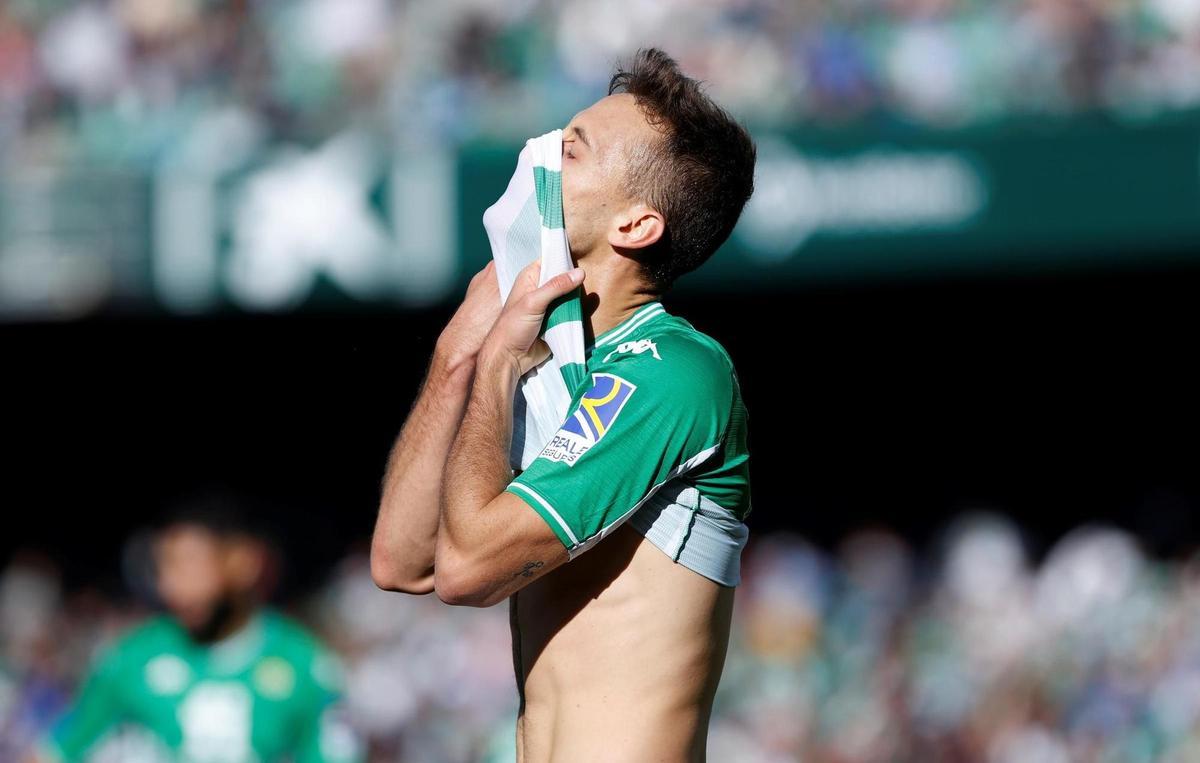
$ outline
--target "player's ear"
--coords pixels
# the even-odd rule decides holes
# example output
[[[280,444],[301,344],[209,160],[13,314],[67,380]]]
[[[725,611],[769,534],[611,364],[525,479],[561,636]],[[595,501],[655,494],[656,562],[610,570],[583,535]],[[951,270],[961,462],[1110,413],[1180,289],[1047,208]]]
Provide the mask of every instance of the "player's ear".
[[[627,208],[619,215],[614,218],[613,224],[609,228],[608,243],[615,248],[640,249],[653,245],[660,240],[665,232],[665,220],[660,212],[647,204],[639,202]]]

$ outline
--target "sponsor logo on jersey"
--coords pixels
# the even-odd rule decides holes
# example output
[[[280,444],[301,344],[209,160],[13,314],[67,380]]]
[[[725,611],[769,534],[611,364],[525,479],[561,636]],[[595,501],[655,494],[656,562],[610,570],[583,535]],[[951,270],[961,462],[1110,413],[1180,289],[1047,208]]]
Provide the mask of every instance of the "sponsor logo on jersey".
[[[636,355],[644,353],[648,350],[652,352],[654,358],[658,360],[662,359],[658,351],[655,343],[650,339],[642,339],[634,341],[626,342],[620,344],[603,359],[606,363],[615,354],[621,354],[629,352]]]
[[[573,466],[585,453],[605,436],[636,389],[635,385],[615,375],[603,373],[593,374],[593,386],[580,400],[579,405],[539,455],[539,457]]]
[[[262,659],[255,669],[253,675],[253,681],[256,689],[265,697],[278,700],[285,699],[291,695],[295,686],[295,671],[289,663],[282,658],[273,656]]]
[[[145,680],[151,691],[160,695],[172,695],[181,693],[192,680],[192,671],[188,664],[181,658],[172,654],[161,654],[148,661],[144,669]]]
[[[180,759],[208,763],[234,763],[256,759],[252,739],[254,698],[243,684],[231,681],[205,680],[194,686],[176,711],[181,734]]]

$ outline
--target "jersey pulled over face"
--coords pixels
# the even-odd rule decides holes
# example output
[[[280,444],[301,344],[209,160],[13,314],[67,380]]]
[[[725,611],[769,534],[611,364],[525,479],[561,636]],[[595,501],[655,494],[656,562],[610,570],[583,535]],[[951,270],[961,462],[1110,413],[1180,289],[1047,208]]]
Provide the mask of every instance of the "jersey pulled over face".
[[[585,380],[574,393],[569,416],[535,461],[508,486],[507,491],[521,498],[546,521],[574,559],[626,521],[671,559],[720,584],[733,587],[740,582],[740,556],[748,535],[744,520],[750,511],[746,413],[733,365],[723,347],[681,318],[668,314],[656,300],[645,305],[623,323],[597,338],[587,352]]]
[[[335,661],[303,628],[271,612],[258,615],[238,633],[209,647],[195,643],[178,623],[167,617],[155,618],[124,637],[102,659],[88,678],[73,708],[59,723],[44,750],[50,760],[81,761],[104,749],[115,732],[126,731],[135,742],[121,738],[122,751],[136,743],[140,760],[186,761],[190,763],[235,763],[285,761],[303,763],[360,761],[359,740],[337,714],[339,670]]]

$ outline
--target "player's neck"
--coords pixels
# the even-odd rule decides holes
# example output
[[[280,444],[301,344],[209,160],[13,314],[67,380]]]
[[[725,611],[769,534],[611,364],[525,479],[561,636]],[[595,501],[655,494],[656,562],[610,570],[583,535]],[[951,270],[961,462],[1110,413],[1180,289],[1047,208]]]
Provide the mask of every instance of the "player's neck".
[[[582,302],[584,318],[590,328],[590,338],[595,339],[626,321],[640,308],[649,302],[659,299],[661,295],[650,289],[639,279],[634,277],[627,271],[602,268],[589,268],[587,264],[583,264],[586,273],[583,288],[583,298]]]
[[[243,606],[232,611],[219,630],[216,635],[216,642],[225,641],[234,637],[243,632],[253,618],[255,611],[253,607]]]
[[[204,633],[193,633],[193,637],[201,643],[214,646],[237,640],[238,636],[244,632],[254,617],[256,610],[254,606],[240,603],[231,607],[217,618]]]

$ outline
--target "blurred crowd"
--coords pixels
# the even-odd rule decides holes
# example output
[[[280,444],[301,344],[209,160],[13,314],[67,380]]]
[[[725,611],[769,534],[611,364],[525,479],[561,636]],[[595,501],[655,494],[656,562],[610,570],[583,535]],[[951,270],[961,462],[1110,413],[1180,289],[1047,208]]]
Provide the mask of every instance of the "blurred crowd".
[[[1035,564],[1018,529],[997,515],[971,515],[956,521],[936,546],[919,553],[896,534],[881,530],[857,532],[832,551],[820,550],[796,535],[776,534],[757,537],[747,551],[728,660],[717,696],[709,741],[709,759],[744,763],[895,761],[1025,763],[1192,761],[1200,759],[1200,557],[1166,561],[1145,556],[1134,537],[1112,527],[1083,527],[1063,537]],[[351,555],[332,571],[325,585],[295,605],[295,613],[323,635],[345,663],[348,718],[370,742],[371,761],[511,761],[516,703],[506,608],[475,610],[445,607],[436,598],[386,594],[374,588],[365,556]],[[0,759],[12,760],[60,714],[96,650],[144,614],[136,605],[88,591],[63,591],[51,561],[25,554],[12,560],[0,576]]]
[[[571,0],[567,2],[446,0],[434,3],[366,0],[0,0],[0,151],[19,140],[22,155],[122,162],[155,161],[201,117],[231,109],[251,115],[258,127],[279,140],[311,141],[350,124],[373,127],[396,141],[423,144],[493,137],[522,138],[548,124],[562,123],[604,89],[614,61],[644,44],[664,47],[739,115],[757,124],[842,123],[858,119],[897,119],[922,125],[957,126],[1008,117],[1102,110],[1142,113],[1195,106],[1200,99],[1200,5],[1190,0],[841,0],[837,2],[790,2],[783,0]]]
[[[1076,114],[1105,114],[1131,125],[1200,106],[1200,2],[1188,0],[515,0],[0,0],[0,316],[73,318],[101,309],[136,310],[157,304],[178,312],[203,312],[227,301],[253,311],[295,306],[310,298],[313,273],[337,259],[340,274],[332,291],[357,300],[436,301],[446,295],[461,225],[428,225],[430,240],[405,237],[380,256],[405,211],[438,219],[475,221],[478,209],[440,211],[399,204],[407,184],[457,190],[455,156],[480,156],[562,124],[604,92],[615,63],[642,46],[662,46],[770,146],[772,133],[828,130],[858,147],[930,131],[1035,123],[1069,129]],[[409,250],[430,254],[427,270],[391,268]],[[307,203],[343,217],[332,220],[301,212]],[[806,209],[792,225],[807,236],[811,216]],[[799,236],[789,233],[778,249],[791,253]],[[362,236],[320,235],[330,230],[358,230]]]

